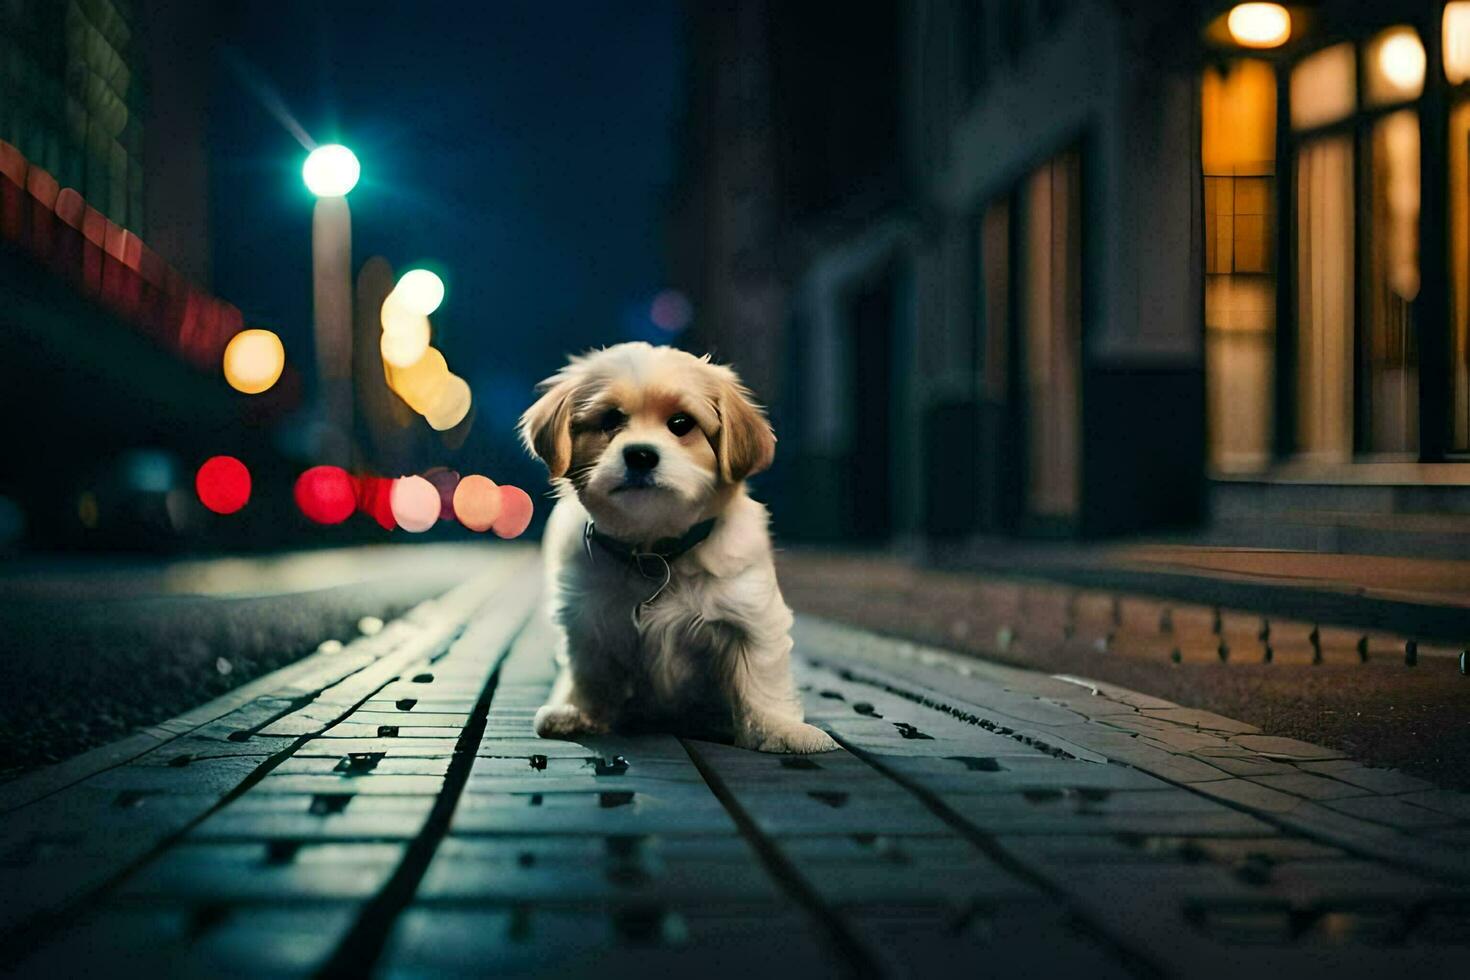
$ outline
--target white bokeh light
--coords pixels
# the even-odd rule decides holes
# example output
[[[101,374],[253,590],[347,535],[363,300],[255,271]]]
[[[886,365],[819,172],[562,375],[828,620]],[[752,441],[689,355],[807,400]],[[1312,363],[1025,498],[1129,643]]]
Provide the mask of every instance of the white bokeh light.
[[[406,476],[395,480],[390,493],[390,504],[394,520],[400,528],[411,533],[421,533],[433,527],[440,513],[441,501],[438,489],[422,476]]]
[[[396,301],[409,311],[425,316],[432,314],[442,303],[445,296],[445,286],[441,278],[431,270],[419,268],[408,271],[399,280],[393,292]]]
[[[361,173],[359,161],[349,148],[339,144],[326,144],[312,151],[307,158],[302,171],[303,179],[311,193],[319,197],[343,197],[357,185]]]

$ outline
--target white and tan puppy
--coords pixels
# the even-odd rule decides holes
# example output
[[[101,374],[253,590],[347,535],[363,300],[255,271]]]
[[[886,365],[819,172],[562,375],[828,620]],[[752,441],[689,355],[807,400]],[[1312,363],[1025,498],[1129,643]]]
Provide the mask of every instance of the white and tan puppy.
[[[728,736],[739,746],[772,752],[809,753],[835,749],[832,738],[805,722],[790,667],[792,617],[776,582],[765,508],[747,495],[744,480],[771,464],[776,441],[770,426],[733,371],[682,351],[630,342],[577,357],[539,387],[544,393],[520,420],[525,445],[546,464],[559,498],[549,519],[543,544],[552,617],[558,629],[562,670],[548,702],[535,714],[535,731],[544,737],[655,730]]]

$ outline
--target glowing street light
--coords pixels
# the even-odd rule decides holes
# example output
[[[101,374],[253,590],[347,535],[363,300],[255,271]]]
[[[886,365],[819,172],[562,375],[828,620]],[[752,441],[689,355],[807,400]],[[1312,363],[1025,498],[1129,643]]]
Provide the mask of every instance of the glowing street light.
[[[351,218],[346,196],[357,184],[361,171],[359,162],[350,149],[339,144],[325,144],[312,151],[303,165],[302,174],[307,187],[317,198],[313,213],[312,239],[314,320],[322,416],[325,423],[325,438],[319,452],[326,462],[342,465],[349,464],[353,413],[352,374]]]
[[[357,185],[361,171],[360,164],[354,153],[347,147],[339,144],[326,144],[318,147],[309,154],[303,166],[302,175],[307,188],[317,197],[343,197]]]
[[[1288,10],[1279,4],[1263,2],[1240,3],[1230,10],[1227,19],[1227,27],[1232,38],[1243,47],[1266,49],[1278,47],[1289,39],[1291,31],[1291,19]]]

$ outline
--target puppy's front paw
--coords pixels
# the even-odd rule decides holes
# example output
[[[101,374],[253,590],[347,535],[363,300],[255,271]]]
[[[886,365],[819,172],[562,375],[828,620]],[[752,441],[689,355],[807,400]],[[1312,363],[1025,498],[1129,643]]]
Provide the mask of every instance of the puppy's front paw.
[[[812,725],[798,722],[783,722],[776,725],[761,726],[744,732],[736,741],[738,746],[768,753],[811,754],[833,751],[838,748],[837,743],[826,733]]]
[[[578,707],[570,704],[547,704],[538,709],[534,717],[533,725],[535,733],[542,738],[560,739],[589,734],[605,734],[607,727],[596,722]]]

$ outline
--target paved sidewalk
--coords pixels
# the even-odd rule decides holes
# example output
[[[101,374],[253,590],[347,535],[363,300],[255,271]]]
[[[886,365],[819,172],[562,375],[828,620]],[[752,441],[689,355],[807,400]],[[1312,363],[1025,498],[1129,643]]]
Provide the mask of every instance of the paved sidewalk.
[[[1100,684],[1006,668],[806,618],[798,622],[798,668],[811,719],[840,740],[843,751],[815,757],[775,757],[670,737],[540,741],[529,724],[553,677],[547,632],[533,612],[537,572],[527,552],[508,552],[506,563],[335,654],[321,654],[130,740],[0,787],[0,962],[22,976],[109,974],[414,976],[449,974],[923,976],[977,968],[1010,976],[1465,976],[1470,962],[1470,797],[1210,714]]]
[[[1001,539],[987,539],[958,546],[935,546],[931,558],[942,567],[1013,576],[1020,575],[1086,587],[1142,592],[1177,601],[1251,609],[1274,616],[1291,616],[1348,627],[1394,631],[1463,648],[1470,639],[1470,560],[1420,558],[1224,547],[1181,543],[1040,543]]]

